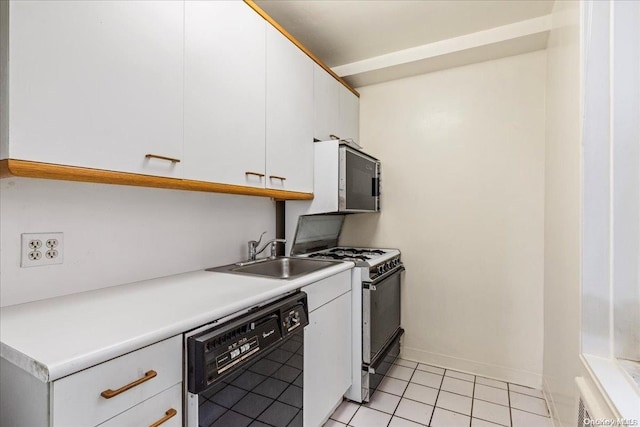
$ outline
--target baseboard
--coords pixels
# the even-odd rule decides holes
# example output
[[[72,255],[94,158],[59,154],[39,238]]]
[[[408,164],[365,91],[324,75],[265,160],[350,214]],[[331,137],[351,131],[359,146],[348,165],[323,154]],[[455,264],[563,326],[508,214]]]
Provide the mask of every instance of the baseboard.
[[[401,358],[438,366],[459,371],[522,385],[538,389],[542,389],[542,375],[538,373],[530,372],[487,363],[440,354],[404,346],[401,350]]]
[[[560,427],[563,425],[560,421],[559,414],[555,405],[555,401],[554,400],[548,384],[543,377],[543,394],[546,402],[549,409],[552,422],[555,427]]]

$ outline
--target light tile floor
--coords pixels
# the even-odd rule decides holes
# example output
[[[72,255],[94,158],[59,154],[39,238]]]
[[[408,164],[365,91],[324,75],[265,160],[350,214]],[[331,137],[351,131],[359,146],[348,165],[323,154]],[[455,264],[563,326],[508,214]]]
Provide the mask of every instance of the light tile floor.
[[[541,391],[523,386],[401,359],[397,359],[394,365],[389,371],[374,394],[370,402],[362,405],[347,401],[340,405],[324,427],[416,427],[420,426],[443,427],[553,427],[547,406]]]

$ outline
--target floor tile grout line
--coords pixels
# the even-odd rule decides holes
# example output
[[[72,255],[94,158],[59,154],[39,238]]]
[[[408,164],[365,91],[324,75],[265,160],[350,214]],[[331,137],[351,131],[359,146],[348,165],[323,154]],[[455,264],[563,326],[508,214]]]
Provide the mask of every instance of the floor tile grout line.
[[[362,404],[358,404],[357,403],[358,407],[351,416],[346,424],[349,425],[351,421],[352,421],[356,414],[360,409],[362,406]]]
[[[498,426],[507,427],[509,426],[505,426],[502,424],[497,423],[493,421],[485,419],[486,418],[475,417],[471,417],[473,418],[487,422],[487,423],[496,425]]]
[[[512,410],[516,410],[530,414],[535,415],[546,418],[551,418],[551,416],[549,415],[542,415],[538,413],[533,412],[515,407],[511,407]]]
[[[415,421],[408,418],[406,418],[401,416],[395,415],[391,417],[393,418],[394,417],[411,422],[417,424],[427,427],[428,427],[428,424],[425,424],[419,423]]]
[[[509,407],[509,403],[508,405],[506,405],[499,403],[488,400],[475,397],[473,398],[484,402],[493,404],[498,405],[504,407]]]
[[[475,375],[474,378],[474,384],[472,394],[471,403],[470,416],[469,414],[470,419],[469,423],[469,427],[471,427],[472,422],[473,418],[473,405],[475,398],[475,390],[477,377]]]
[[[434,403],[433,408],[430,419],[429,420],[426,426],[430,426],[433,419],[441,389],[443,384],[446,373],[446,369],[445,369],[442,376],[440,385],[438,389],[438,393],[437,393],[435,402]]]
[[[446,376],[449,378],[450,378],[454,379],[471,383],[475,383],[475,374],[474,376],[474,380],[472,381],[466,379],[458,378],[460,377],[448,376],[446,373],[441,375]]]
[[[544,398],[536,397],[538,396],[533,396],[528,394],[522,393],[515,391],[509,389],[510,394],[511,393],[515,393],[520,395],[529,397],[545,401],[546,402]]]
[[[410,377],[408,382],[407,380],[407,384],[402,394],[399,399],[397,404],[396,404],[390,419],[388,423],[387,422],[387,427],[389,426],[394,417],[398,407],[400,403],[404,397],[404,393],[405,394],[411,379],[414,375],[417,369],[417,365],[415,369],[414,367]]]
[[[503,388],[490,385],[482,383],[477,383],[480,385],[481,385],[497,389],[501,390],[505,390],[506,392],[507,388]],[[505,384],[506,385],[507,385],[506,381]],[[484,378],[483,376],[482,378]]]
[[[509,383],[507,383],[507,391],[509,406],[510,425],[511,426],[513,426],[511,402],[510,396]]]
[[[414,399],[403,397],[400,399],[405,399],[414,402],[430,406],[433,406],[435,410],[436,407],[443,410],[457,414],[466,416],[470,416],[470,415],[460,412],[456,411],[446,408],[437,406],[436,402],[432,405],[428,403],[422,402]],[[469,398],[469,396],[462,396],[465,397]],[[461,396],[463,395],[459,395],[457,396]]]

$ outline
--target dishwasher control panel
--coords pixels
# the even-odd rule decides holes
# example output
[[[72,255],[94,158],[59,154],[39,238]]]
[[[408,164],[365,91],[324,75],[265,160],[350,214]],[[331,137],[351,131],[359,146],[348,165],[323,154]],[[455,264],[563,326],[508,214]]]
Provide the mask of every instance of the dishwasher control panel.
[[[189,392],[196,394],[203,391],[232,372],[238,367],[253,360],[258,354],[268,351],[291,334],[308,324],[307,298],[305,292],[299,292],[293,295],[260,308],[254,312],[243,315],[222,325],[216,326],[192,336],[187,339],[187,379]]]

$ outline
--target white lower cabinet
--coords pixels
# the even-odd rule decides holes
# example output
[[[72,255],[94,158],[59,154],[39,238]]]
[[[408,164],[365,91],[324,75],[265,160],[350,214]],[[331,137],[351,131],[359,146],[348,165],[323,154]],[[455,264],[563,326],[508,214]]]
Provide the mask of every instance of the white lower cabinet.
[[[182,378],[182,343],[180,337],[176,336],[74,374],[53,382],[52,389],[53,396],[52,403],[53,426],[65,427],[73,425],[95,426],[180,382]]]
[[[350,270],[311,285],[303,289],[308,295],[309,305],[312,310],[309,315],[309,324],[305,329],[304,370],[304,427],[319,427],[328,419],[351,384],[351,295]],[[317,306],[317,299],[325,300],[324,304]],[[331,289],[332,295],[325,291]]]
[[[128,427],[149,426],[178,427],[182,425],[182,383],[178,383],[169,389],[137,405],[132,408],[100,425],[100,427]]]
[[[49,383],[43,382],[2,358],[0,374],[0,389],[2,396],[0,403],[0,427],[88,427],[101,425],[108,426],[158,426],[157,422],[164,420],[163,426],[178,426],[182,424],[182,336],[178,335],[70,375]]]

